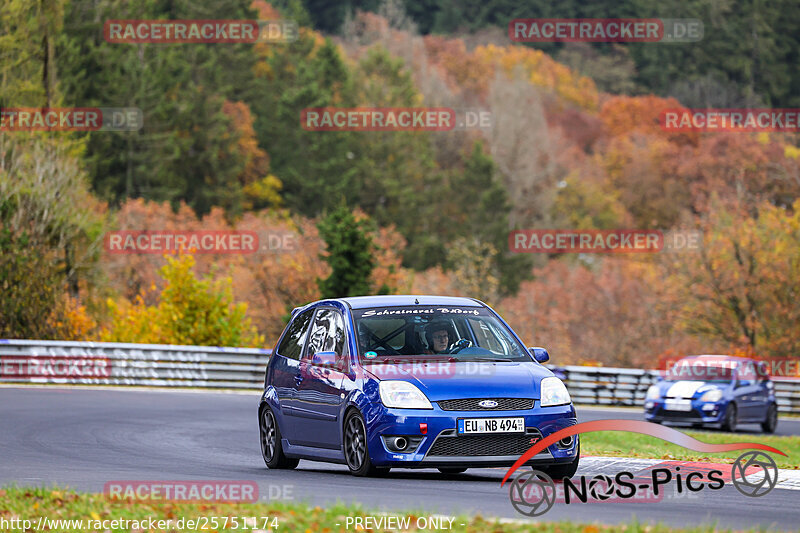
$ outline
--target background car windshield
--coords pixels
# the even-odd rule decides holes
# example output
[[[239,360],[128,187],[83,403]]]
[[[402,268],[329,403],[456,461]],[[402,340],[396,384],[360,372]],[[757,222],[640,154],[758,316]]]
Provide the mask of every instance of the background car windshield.
[[[516,340],[507,327],[485,308],[448,306],[444,307],[413,306],[409,307],[387,307],[353,310],[358,335],[359,355],[362,361],[379,360],[386,363],[386,358],[404,360],[411,358],[437,360],[444,358],[454,361],[532,361],[525,348]]]

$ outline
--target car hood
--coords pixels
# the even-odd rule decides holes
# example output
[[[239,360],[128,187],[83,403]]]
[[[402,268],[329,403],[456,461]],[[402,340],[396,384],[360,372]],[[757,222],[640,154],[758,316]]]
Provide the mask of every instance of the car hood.
[[[681,398],[695,398],[710,390],[718,389],[723,390],[727,387],[727,383],[708,382],[700,380],[691,380],[665,381],[658,382],[660,397]]]
[[[413,383],[432,401],[451,399],[478,398],[539,398],[541,378],[554,376],[550,370],[534,362],[473,362],[445,363],[433,362],[431,363],[371,364],[365,369],[380,380],[403,380]]]

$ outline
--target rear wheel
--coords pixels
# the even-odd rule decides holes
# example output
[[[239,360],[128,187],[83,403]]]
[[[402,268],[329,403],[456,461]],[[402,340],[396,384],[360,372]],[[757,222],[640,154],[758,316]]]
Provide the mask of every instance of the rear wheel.
[[[765,421],[761,425],[763,431],[767,433],[774,433],[776,429],[778,420],[778,414],[777,407],[774,403],[769,407]]]
[[[458,468],[445,467],[441,468],[438,468],[439,471],[444,474],[459,474],[464,472],[468,469],[466,468]]]
[[[738,421],[738,414],[736,404],[730,403],[727,408],[724,420],[721,427],[722,430],[730,432],[734,432],[736,428]]]
[[[265,407],[262,411],[259,423],[260,431],[262,456],[268,468],[273,469],[293,469],[298,465],[299,459],[286,457],[283,452],[282,447],[280,430],[273,413],[269,407]]]
[[[580,452],[580,443],[578,446],[576,457],[572,462],[565,464],[554,465],[546,467],[544,470],[554,481],[559,481],[565,478],[570,478],[574,476],[579,466]]]
[[[388,469],[375,467],[371,461],[367,444],[367,437],[365,424],[360,414],[356,411],[351,411],[345,420],[344,429],[344,452],[348,468],[353,475],[361,477],[382,475],[388,472]]]

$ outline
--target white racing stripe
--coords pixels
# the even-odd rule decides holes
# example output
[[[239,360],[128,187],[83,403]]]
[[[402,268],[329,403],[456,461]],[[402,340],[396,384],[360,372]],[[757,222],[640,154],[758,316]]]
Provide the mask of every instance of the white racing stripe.
[[[691,381],[683,380],[675,383],[669,388],[666,394],[667,397],[684,398],[692,398],[699,388],[706,384],[704,381]]]

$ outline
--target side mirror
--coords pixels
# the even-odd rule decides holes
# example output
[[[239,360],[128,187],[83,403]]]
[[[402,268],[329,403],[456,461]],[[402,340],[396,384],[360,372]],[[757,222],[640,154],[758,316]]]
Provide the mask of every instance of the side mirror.
[[[533,354],[535,360],[540,363],[544,363],[549,361],[550,357],[548,352],[545,348],[537,347],[529,347],[529,351]]]
[[[337,358],[337,354],[332,351],[322,351],[314,354],[312,360],[312,365],[315,366],[329,367],[332,368],[336,366]]]

